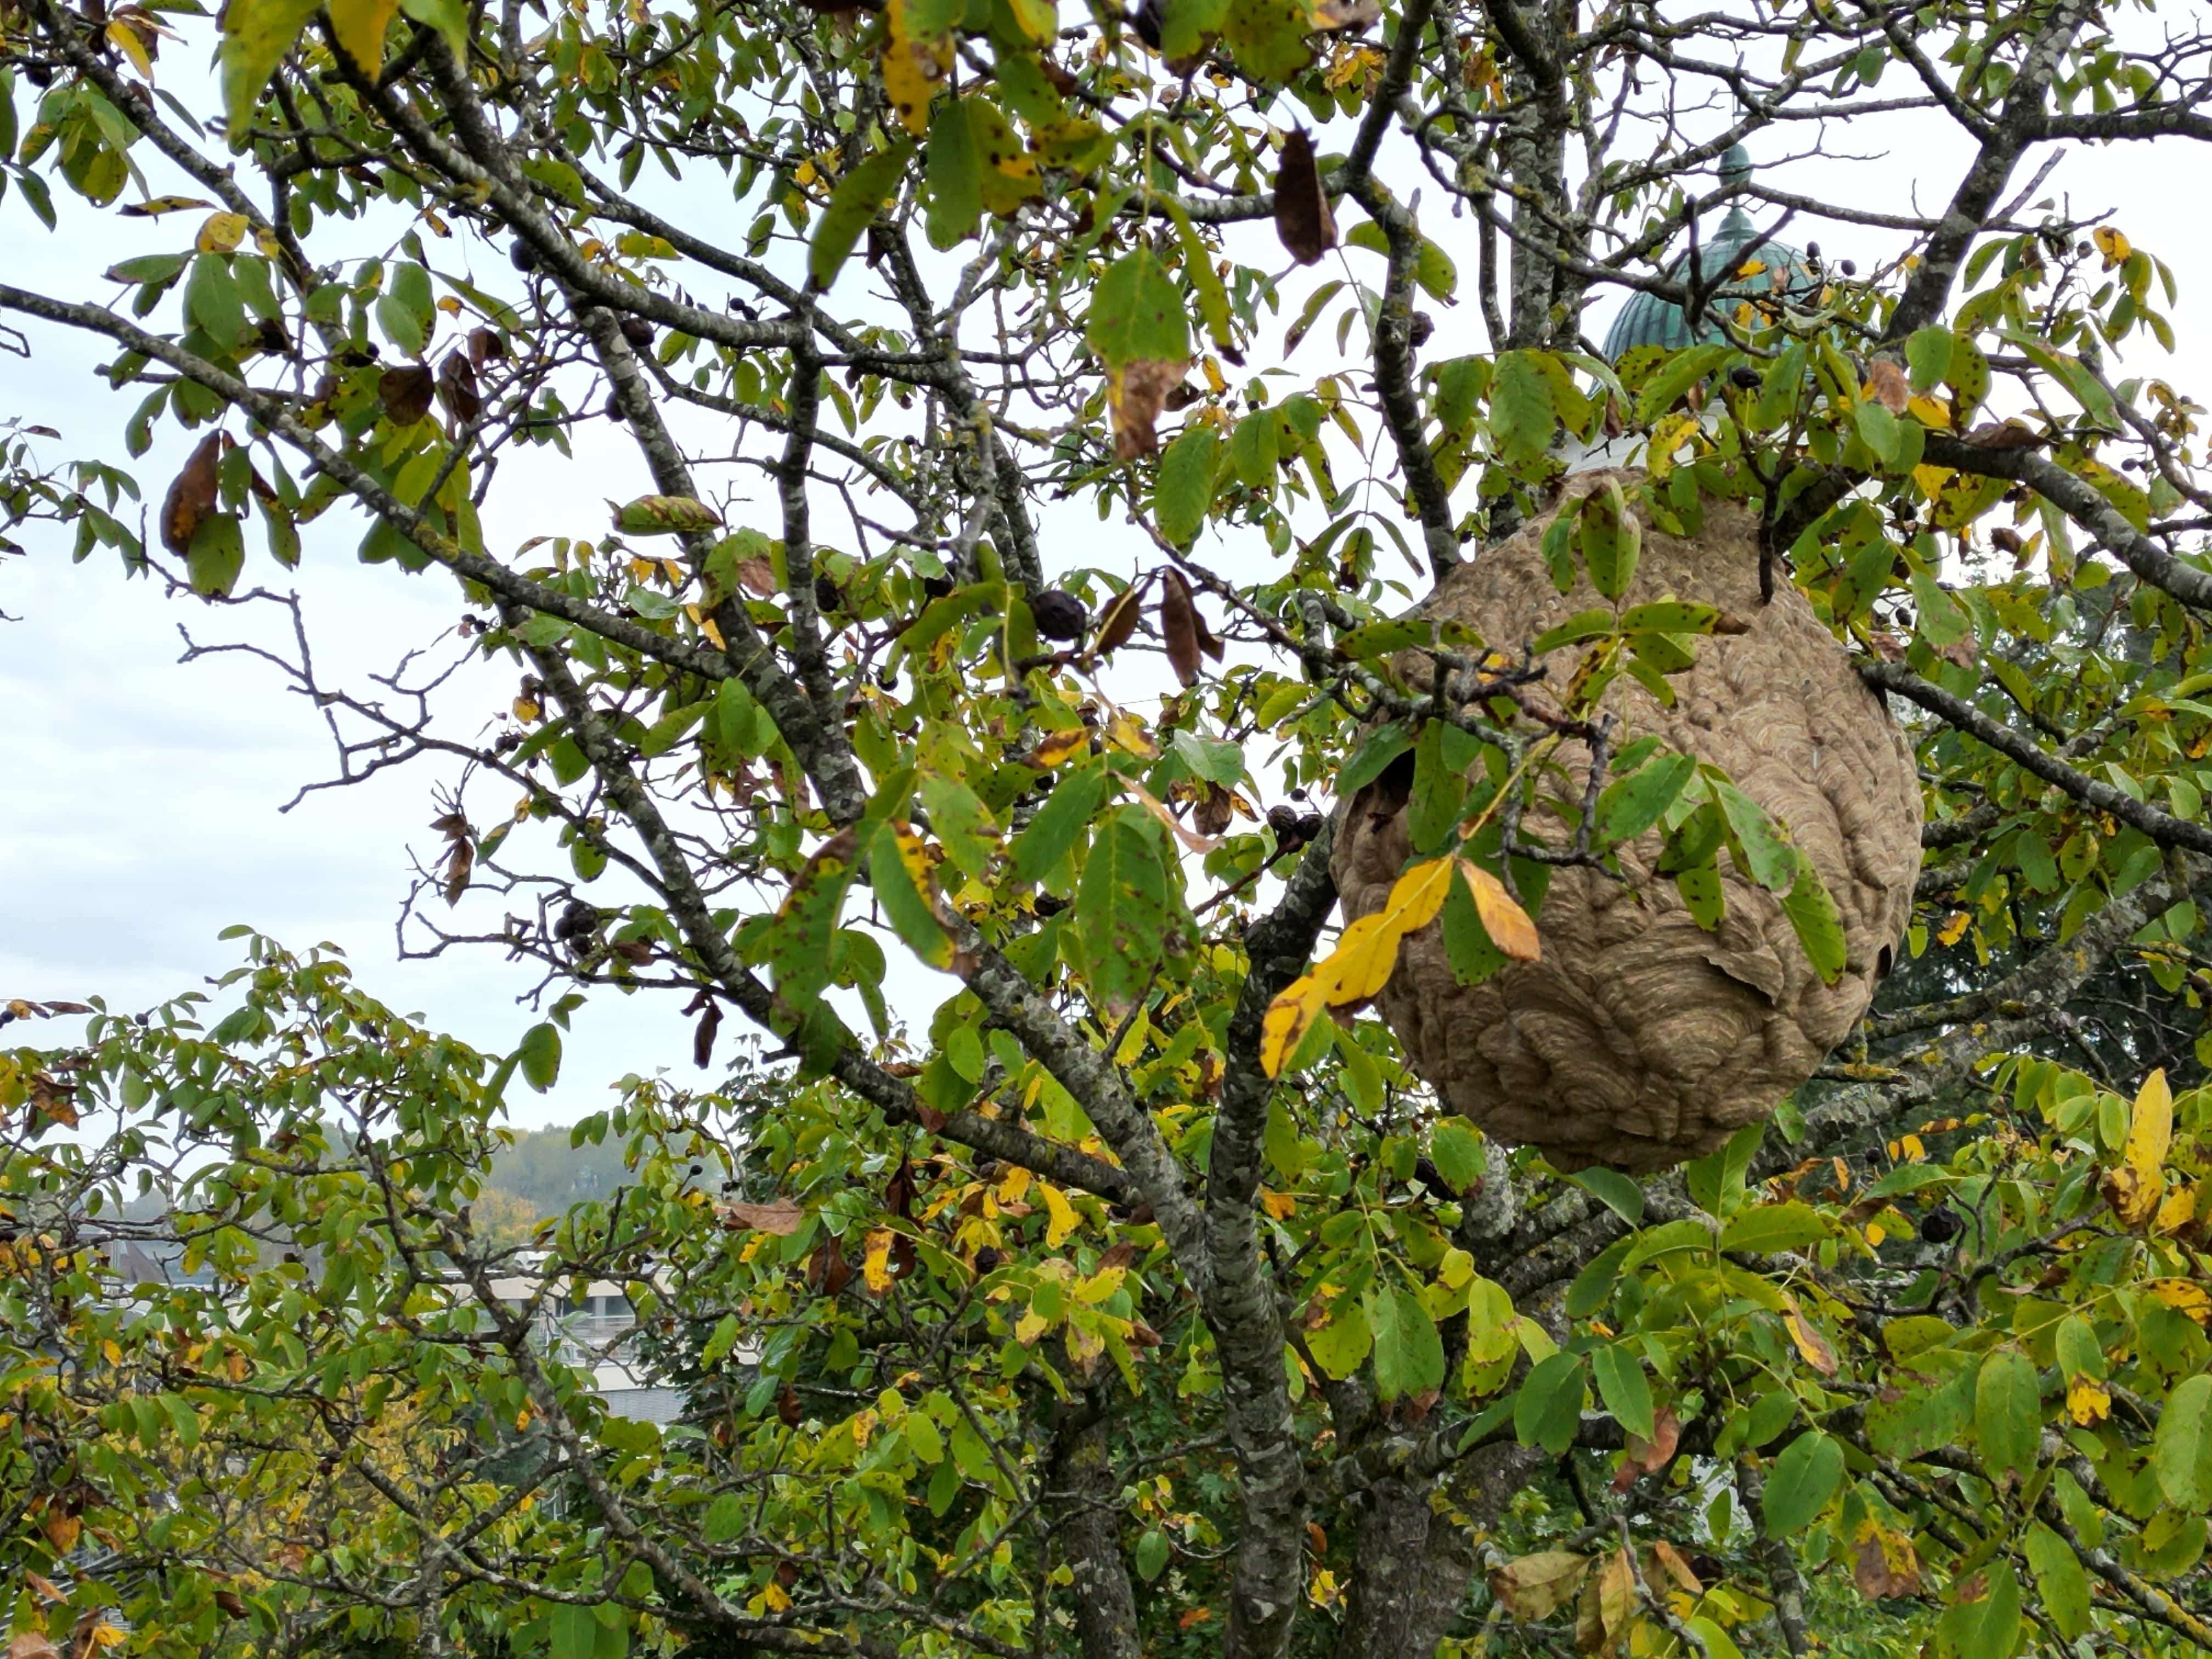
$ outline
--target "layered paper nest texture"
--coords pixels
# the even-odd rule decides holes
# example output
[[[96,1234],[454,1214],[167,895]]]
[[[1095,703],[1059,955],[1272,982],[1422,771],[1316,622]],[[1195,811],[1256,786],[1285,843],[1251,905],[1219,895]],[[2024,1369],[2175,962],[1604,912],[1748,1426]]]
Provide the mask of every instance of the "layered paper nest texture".
[[[1760,603],[1756,520],[1742,506],[1711,501],[1695,538],[1671,537],[1644,521],[1642,555],[1626,604],[1673,598],[1712,603],[1748,630],[1698,641],[1697,665],[1673,678],[1673,709],[1624,675],[1607,691],[1604,707],[1616,717],[1615,751],[1645,733],[1718,767],[1784,823],[1837,900],[1847,934],[1848,965],[1836,984],[1823,984],[1775,899],[1720,858],[1727,913],[1715,933],[1698,927],[1670,878],[1655,872],[1662,839],[1656,829],[1620,851],[1623,883],[1584,867],[1558,870],[1538,915],[1543,956],[1470,988],[1457,981],[1436,927],[1408,939],[1378,1009],[1443,1103],[1507,1145],[1534,1145],[1564,1170],[1602,1164],[1632,1173],[1652,1172],[1712,1151],[1803,1082],[1864,1012],[1908,920],[1920,857],[1921,799],[1910,744],[1840,645],[1785,579]],[[1510,651],[1601,599],[1583,585],[1561,595],[1540,553],[1548,514],[1452,573],[1420,610],[1469,624],[1489,645]],[[1387,780],[1367,787],[1343,806],[1332,864],[1347,920],[1377,910],[1411,854],[1404,805]],[[1606,481],[1601,472],[1570,479],[1564,509]],[[1632,501],[1638,477],[1620,475]],[[1530,831],[1557,823],[1531,815]]]

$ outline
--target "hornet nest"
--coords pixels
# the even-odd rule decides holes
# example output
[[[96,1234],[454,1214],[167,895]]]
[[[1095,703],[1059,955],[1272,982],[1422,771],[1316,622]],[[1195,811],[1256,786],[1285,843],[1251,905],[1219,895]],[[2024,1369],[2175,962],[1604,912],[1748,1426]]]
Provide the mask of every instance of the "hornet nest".
[[[1640,1175],[1710,1152],[1804,1081],[1865,1012],[1909,916],[1920,859],[1921,799],[1911,750],[1881,700],[1855,674],[1848,653],[1790,583],[1760,603],[1757,520],[1741,505],[1711,500],[1694,539],[1668,535],[1644,520],[1641,557],[1625,604],[1670,597],[1712,604],[1747,624],[1747,631],[1699,640],[1696,665],[1671,678],[1677,701],[1670,710],[1624,675],[1604,695],[1619,747],[1650,732],[1699,761],[1714,763],[1784,825],[1838,902],[1845,930],[1848,963],[1836,984],[1823,984],[1774,897],[1720,859],[1727,912],[1714,933],[1698,927],[1669,878],[1655,874],[1662,835],[1656,828],[1617,850],[1625,884],[1585,866],[1558,869],[1539,915],[1541,961],[1512,964],[1473,987],[1458,981],[1435,927],[1408,938],[1377,1006],[1416,1068],[1447,1105],[1504,1143],[1533,1145],[1564,1170],[1601,1164]],[[1485,641],[1508,648],[1601,601],[1585,584],[1561,595],[1540,551],[1550,518],[1607,481],[1603,472],[1571,478],[1559,507],[1449,574],[1420,608],[1423,615],[1465,622]],[[1405,805],[1410,770],[1401,766],[1360,790],[1342,809],[1331,864],[1347,921],[1378,909],[1411,854]]]

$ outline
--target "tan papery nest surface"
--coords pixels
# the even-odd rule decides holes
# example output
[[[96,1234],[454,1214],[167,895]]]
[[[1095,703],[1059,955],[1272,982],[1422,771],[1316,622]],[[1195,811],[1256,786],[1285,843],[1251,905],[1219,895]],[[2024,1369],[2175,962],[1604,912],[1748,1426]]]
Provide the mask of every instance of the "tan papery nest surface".
[[[1698,641],[1696,666],[1670,678],[1678,701],[1671,710],[1624,674],[1605,693],[1604,708],[1616,717],[1613,752],[1645,733],[1725,771],[1781,823],[1828,886],[1844,920],[1849,957],[1841,980],[1824,985],[1776,900],[1719,855],[1727,913],[1715,933],[1698,927],[1669,878],[1655,873],[1663,837],[1656,828],[1619,851],[1624,884],[1583,867],[1558,869],[1538,915],[1542,955],[1471,988],[1457,981],[1436,926],[1406,941],[1378,1010],[1444,1104],[1504,1143],[1532,1145],[1569,1171],[1596,1164],[1646,1174],[1712,1151],[1803,1082],[1864,1012],[1909,918],[1920,857],[1921,799],[1911,746],[1840,645],[1785,579],[1770,605],[1759,601],[1756,519],[1742,506],[1712,500],[1696,539],[1671,537],[1644,521],[1642,555],[1626,604],[1672,598],[1714,604],[1748,630]],[[1546,629],[1604,601],[1585,585],[1559,594],[1540,553],[1549,514],[1452,573],[1420,611],[1468,623],[1492,647],[1514,653]],[[1364,787],[1342,808],[1332,864],[1347,921],[1378,909],[1410,856],[1401,771]],[[1571,478],[1561,507],[1571,509],[1607,473]],[[1561,842],[1557,820],[1532,814],[1523,828]],[[1427,684],[1426,659],[1407,657],[1410,684]]]

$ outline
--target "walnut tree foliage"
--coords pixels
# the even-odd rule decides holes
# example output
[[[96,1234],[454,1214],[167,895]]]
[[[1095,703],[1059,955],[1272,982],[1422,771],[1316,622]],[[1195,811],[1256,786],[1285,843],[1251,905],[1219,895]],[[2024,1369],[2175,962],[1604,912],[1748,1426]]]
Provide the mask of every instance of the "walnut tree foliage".
[[[2212,1643],[2204,888],[2212,872],[2212,578],[2197,404],[2159,375],[2180,303],[2157,233],[2044,189],[2047,166],[2199,167],[2212,48],[2181,7],[1672,0],[1148,0],[1131,13],[1069,0],[628,1],[302,0],[0,0],[0,215],[14,247],[132,235],[95,291],[43,292],[0,267],[0,341],[18,397],[0,453],[1,556],[120,558],[329,721],[337,785],[409,767],[434,819],[403,923],[411,951],[498,950],[546,1014],[513,1054],[477,1054],[374,1003],[338,961],[255,938],[222,990],[0,1053],[0,1488],[13,1654],[202,1654],[1276,1656],[2192,1653]],[[1644,523],[1692,532],[1716,499],[1757,508],[1767,578],[1801,590],[1917,741],[1929,850],[1899,969],[1856,1036],[1765,1126],[1668,1176],[1565,1176],[1439,1113],[1363,1006],[1407,930],[1440,927],[1469,978],[1540,947],[1547,875],[1664,834],[1686,896],[1729,860],[1774,894],[1832,974],[1835,915],[1778,826],[1709,767],[1608,738],[1607,698],[1661,696],[1721,619],[1707,607],[1601,608],[1546,639],[1483,641],[1401,619],[1431,579],[1544,510],[1571,457],[1599,444],[1634,464],[1548,540],[1560,574],[1620,596]],[[509,1097],[551,1084],[580,999],[678,999],[696,1042],[574,1133],[624,1150],[625,1182],[514,1239],[477,1216]],[[1410,755],[1420,857],[1356,961],[1339,949],[1328,859],[1335,804]],[[538,1316],[567,1285],[622,1283],[690,1409],[662,1427],[613,1416]],[[445,634],[388,640],[388,677],[333,684],[317,665],[318,571],[355,558],[451,603]],[[70,331],[100,343],[118,432],[58,438],[27,368]],[[1709,343],[1604,361],[1584,331],[1635,289],[1694,312]],[[1730,200],[1808,247],[1716,275],[1678,255]],[[1908,202],[1895,168],[1824,155],[1957,156]],[[170,1249],[185,1277],[138,1283],[133,1245]],[[27,986],[9,1019],[79,1018]],[[719,1073],[743,1028],[763,1058]]]

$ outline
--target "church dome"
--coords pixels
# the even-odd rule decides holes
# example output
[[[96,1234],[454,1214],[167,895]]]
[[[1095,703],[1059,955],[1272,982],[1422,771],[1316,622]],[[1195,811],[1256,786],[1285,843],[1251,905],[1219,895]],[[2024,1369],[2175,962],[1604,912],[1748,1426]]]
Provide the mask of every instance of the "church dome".
[[[1713,236],[1701,241],[1698,251],[1700,277],[1709,283],[1735,275],[1712,298],[1735,301],[1778,295],[1801,297],[1817,291],[1819,284],[1802,251],[1771,239],[1765,240],[1740,206],[1732,205]],[[1632,293],[1609,327],[1603,346],[1604,357],[1614,362],[1631,349],[1648,346],[1674,350],[1702,342],[1717,343],[1725,337],[1707,308],[1704,326],[1693,331],[1680,305],[1639,289]],[[1753,167],[1741,145],[1731,147],[1722,160],[1721,179],[1725,185],[1747,179]],[[1687,253],[1677,259],[1669,274],[1678,278],[1684,273]]]

